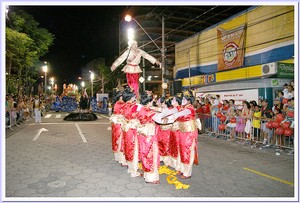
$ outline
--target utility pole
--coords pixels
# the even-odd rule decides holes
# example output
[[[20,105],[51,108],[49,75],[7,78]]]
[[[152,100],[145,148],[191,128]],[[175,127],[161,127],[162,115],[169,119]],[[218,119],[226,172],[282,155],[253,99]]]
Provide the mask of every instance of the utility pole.
[[[164,79],[165,73],[165,29],[164,16],[162,16],[162,46],[161,50],[162,56],[162,60],[161,64],[162,68],[161,66],[162,72],[162,86],[164,82],[165,84],[165,77]],[[166,89],[162,87],[162,95],[164,98],[166,94],[165,90]]]

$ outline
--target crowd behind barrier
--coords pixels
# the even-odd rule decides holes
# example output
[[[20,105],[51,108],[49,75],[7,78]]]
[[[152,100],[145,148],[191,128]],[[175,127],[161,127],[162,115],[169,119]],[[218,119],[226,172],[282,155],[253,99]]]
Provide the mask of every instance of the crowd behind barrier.
[[[194,106],[202,124],[202,133],[214,138],[221,137],[226,139],[229,141],[236,141],[241,144],[249,143],[251,146],[272,147],[291,150],[289,155],[293,155],[294,149],[294,93],[293,82],[289,85],[285,83],[283,91],[276,92],[277,97],[275,98],[273,108],[268,104],[268,100],[260,98],[257,104],[256,101],[244,101],[242,106],[235,106],[235,102],[233,99],[220,101],[219,96],[199,98],[195,101]]]
[[[19,96],[15,95],[7,95],[5,103],[5,127],[8,129],[13,130],[14,125],[15,126],[19,127],[20,123],[24,123],[29,121],[35,117],[34,113],[33,102],[35,98],[32,96],[23,95]],[[42,114],[48,111],[65,112],[73,112],[79,110],[79,103],[75,97],[63,96],[50,96],[40,96],[41,105],[40,109]],[[104,98],[102,102],[97,102],[95,98],[91,98],[88,103],[87,111],[91,111],[95,113],[99,113],[106,114],[108,113],[108,103],[107,98]]]

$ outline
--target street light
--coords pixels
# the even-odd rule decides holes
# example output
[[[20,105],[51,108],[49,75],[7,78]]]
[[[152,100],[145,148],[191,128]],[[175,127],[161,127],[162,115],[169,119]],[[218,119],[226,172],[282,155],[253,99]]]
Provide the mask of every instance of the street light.
[[[50,80],[51,86],[51,90],[53,90],[54,81],[54,77],[51,77]]]
[[[48,70],[47,62],[45,62],[43,63],[46,65],[42,66],[42,69],[45,74],[45,82],[44,87],[45,85],[44,89],[45,87],[45,93],[46,95],[47,87],[47,83],[46,85],[47,81],[47,68]]]
[[[159,47],[156,43],[146,31],[138,22],[138,21],[131,16],[130,15],[126,15],[125,17],[125,21],[129,22],[133,19],[144,32],[154,44],[158,49],[161,52],[162,56],[161,68],[162,70],[162,84],[165,83],[165,77],[164,79],[165,71],[165,28],[164,17],[163,15],[161,20],[162,22],[162,48]],[[162,88],[162,96],[165,96],[165,90],[166,89]]]
[[[93,72],[89,71],[90,72],[91,86],[91,97],[93,97],[93,83],[94,77],[95,77]]]

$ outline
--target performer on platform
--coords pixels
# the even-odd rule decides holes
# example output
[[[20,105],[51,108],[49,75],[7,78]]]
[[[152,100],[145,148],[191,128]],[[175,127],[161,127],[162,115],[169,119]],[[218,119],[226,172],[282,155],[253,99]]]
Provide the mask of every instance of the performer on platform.
[[[124,137],[121,128],[125,121],[125,119],[122,113],[125,103],[122,99],[122,92],[116,88],[113,92],[113,101],[112,101],[114,106],[113,110],[113,114],[109,117],[112,123],[112,149],[114,154],[115,160],[119,162],[122,166],[126,166],[127,164],[125,159],[124,150]]]
[[[156,63],[154,64],[160,65],[161,63],[153,57],[142,50],[138,48],[137,42],[135,41],[131,41],[129,45],[129,49],[128,49],[113,63],[111,67],[111,71],[113,71],[121,64],[126,60],[126,64],[122,70],[122,71],[126,73],[127,82],[129,86],[133,89],[135,94],[138,99],[139,96],[138,92],[139,90],[139,75],[142,71],[139,65],[142,56],[153,64]]]
[[[136,114],[138,106],[136,103],[136,98],[134,94],[131,90],[131,88],[127,87],[124,91],[122,95],[123,101],[125,102],[123,110],[123,114],[125,118],[126,119],[124,124],[122,127],[124,138],[124,152],[126,161],[128,165],[128,171],[131,175],[131,177],[136,177],[141,175],[138,171],[138,146],[137,129],[138,124],[139,126],[139,121],[140,120],[136,119]]]
[[[140,124],[138,127],[139,154],[142,165],[142,169],[144,172],[143,176],[146,182],[148,183],[159,184],[159,175],[158,171],[160,164],[160,162],[157,135],[158,128],[159,126],[155,124],[154,120],[151,118],[157,113],[152,109],[150,108],[152,104],[152,96],[146,92],[142,92],[140,102],[143,107],[138,111],[136,117],[140,120]]]

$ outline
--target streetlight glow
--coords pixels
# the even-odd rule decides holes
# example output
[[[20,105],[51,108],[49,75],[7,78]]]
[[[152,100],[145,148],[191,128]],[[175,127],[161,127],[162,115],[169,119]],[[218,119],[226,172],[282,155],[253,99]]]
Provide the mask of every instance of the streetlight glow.
[[[95,76],[93,72],[92,71],[88,71],[90,72],[91,86],[91,97],[93,97],[93,81]]]
[[[85,85],[85,84],[83,80],[81,83],[82,89]]]
[[[45,85],[44,89],[45,87],[45,95],[47,91],[47,75],[48,67],[49,66],[45,65],[43,67],[42,65],[42,70],[45,74],[44,87]],[[47,62],[44,62],[44,64],[47,64]]]
[[[131,43],[134,39],[134,30],[131,28],[129,28],[128,31],[128,45],[130,46]]]
[[[132,18],[130,15],[126,15],[125,17],[125,21],[130,22]]]

